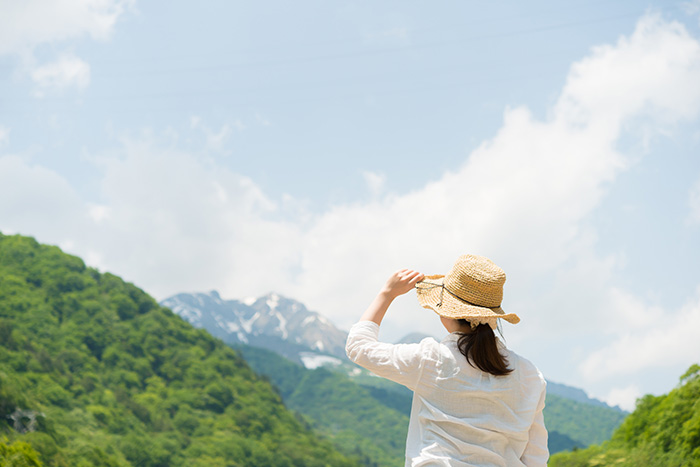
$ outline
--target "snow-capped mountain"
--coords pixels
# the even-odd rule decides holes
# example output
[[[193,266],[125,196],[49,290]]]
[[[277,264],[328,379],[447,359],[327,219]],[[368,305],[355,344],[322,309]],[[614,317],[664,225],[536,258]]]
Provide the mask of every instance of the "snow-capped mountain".
[[[344,349],[347,333],[335,327],[329,320],[317,313],[310,311],[300,302],[271,293],[256,299],[238,300],[223,300],[215,290],[208,293],[181,293],[163,300],[160,305],[166,306],[196,327],[204,328],[213,335],[229,343],[243,343],[270,349],[297,360],[300,353],[309,350],[346,359]]]

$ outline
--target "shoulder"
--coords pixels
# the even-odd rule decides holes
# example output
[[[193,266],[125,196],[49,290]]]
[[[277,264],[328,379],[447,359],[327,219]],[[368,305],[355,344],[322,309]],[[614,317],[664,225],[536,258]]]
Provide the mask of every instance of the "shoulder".
[[[427,337],[416,343],[401,343],[391,345],[394,355],[403,359],[418,362],[424,372],[431,373],[432,370],[442,364],[451,354],[447,347],[433,338]]]
[[[359,321],[352,326],[349,332],[349,334],[361,333],[365,333],[378,334],[379,330],[379,325],[371,321],[362,320],[364,321]]]
[[[430,338],[423,339],[419,345],[426,361],[427,374],[432,374],[430,369],[441,378],[445,378],[454,376],[461,371],[460,369],[467,366],[466,362],[459,350],[457,344],[458,336],[451,334],[440,341]]]
[[[426,337],[417,343],[411,344],[396,344],[396,345],[414,349],[414,351],[418,352],[425,358],[429,360],[438,360],[440,355],[446,351],[446,347],[441,343],[430,337]]]
[[[520,379],[522,383],[535,389],[539,389],[544,390],[546,387],[546,381],[541,371],[528,359],[511,350],[508,350],[508,354],[509,364],[517,370],[520,375]]]
[[[349,357],[352,354],[372,352],[377,355],[382,355],[404,361],[437,360],[441,351],[441,344],[434,339],[429,337],[422,340],[418,343],[401,343],[395,344],[379,341],[378,337],[380,326],[374,322],[368,321],[361,321],[352,326],[348,334],[346,345],[346,351]]]

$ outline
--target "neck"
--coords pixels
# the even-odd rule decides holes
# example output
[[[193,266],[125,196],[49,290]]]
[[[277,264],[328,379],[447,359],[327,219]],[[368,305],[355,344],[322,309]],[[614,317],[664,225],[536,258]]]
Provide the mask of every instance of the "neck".
[[[465,334],[468,334],[472,332],[470,325],[463,322],[459,320],[442,317],[440,317],[442,323],[445,328],[449,333],[453,333],[457,332]]]

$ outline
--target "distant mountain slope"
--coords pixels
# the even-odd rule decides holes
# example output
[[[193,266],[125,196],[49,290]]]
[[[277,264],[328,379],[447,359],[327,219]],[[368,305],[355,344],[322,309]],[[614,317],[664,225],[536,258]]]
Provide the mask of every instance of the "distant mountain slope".
[[[552,452],[570,449],[575,447],[579,448],[602,442],[610,438],[613,432],[624,420],[627,414],[616,409],[579,402],[548,393],[546,397],[544,414],[546,427],[550,430],[568,438],[554,439],[550,440],[550,446]]]
[[[28,463],[37,451],[40,463],[23,464],[62,467],[105,467],[336,466],[356,466],[357,462],[337,452],[329,441],[320,440],[287,409],[268,382],[258,377],[234,351],[204,331],[196,329],[158,304],[141,290],[115,276],[89,268],[77,257],[66,255],[57,248],[39,244],[29,237],[0,235],[0,456],[20,452]],[[0,466],[10,461],[0,457]]]
[[[611,406],[604,402],[594,398],[589,397],[582,389],[577,388],[559,383],[557,383],[547,380],[547,393],[552,394],[567,399],[582,403],[600,407],[611,408],[625,414],[628,413],[616,406]]]
[[[647,395],[639,399],[635,411],[630,414],[614,433],[610,440],[602,444],[568,453],[561,453],[552,458],[549,465],[553,467],[575,467],[606,466],[635,467],[644,466],[695,467],[700,466],[700,367],[696,363],[681,377],[680,384],[667,395],[657,396]]]
[[[293,360],[301,362],[300,352],[317,352],[345,359],[344,347],[347,334],[336,327],[320,314],[310,311],[301,303],[273,293],[244,302],[237,300],[223,300],[216,291],[206,293],[181,293],[163,300],[160,305],[166,306],[195,326],[206,329],[213,335],[229,343],[238,342],[271,349]]]

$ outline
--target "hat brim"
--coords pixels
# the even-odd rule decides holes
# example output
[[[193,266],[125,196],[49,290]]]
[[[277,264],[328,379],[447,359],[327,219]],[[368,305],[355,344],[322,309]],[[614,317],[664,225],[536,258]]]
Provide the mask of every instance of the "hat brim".
[[[512,313],[506,314],[501,307],[489,308],[465,303],[451,294],[444,291],[442,287],[444,279],[444,275],[433,275],[431,276],[425,276],[424,280],[420,282],[416,285],[417,298],[421,306],[425,308],[430,309],[439,315],[447,318],[458,319],[480,318],[480,320],[486,321],[495,318],[499,318],[516,325],[520,320],[518,316]]]

